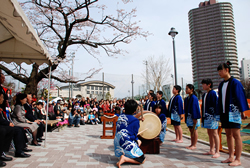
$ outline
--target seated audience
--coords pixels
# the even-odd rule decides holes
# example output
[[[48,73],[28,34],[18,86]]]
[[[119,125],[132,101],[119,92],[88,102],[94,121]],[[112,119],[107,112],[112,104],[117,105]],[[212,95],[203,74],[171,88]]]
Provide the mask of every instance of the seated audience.
[[[79,127],[80,119],[80,115],[78,114],[76,109],[72,109],[71,114],[70,112],[68,120],[69,123],[69,127],[73,126],[78,127]]]
[[[95,123],[97,126],[98,122],[96,120],[95,116],[94,116],[92,111],[91,111],[88,117],[88,118],[93,126]]]
[[[58,109],[56,112],[56,120],[60,121],[64,121],[64,118],[62,114]]]
[[[26,113],[25,115],[26,119],[27,119],[32,122],[36,122],[38,125],[39,126],[37,132],[37,141],[40,142],[45,139],[42,139],[45,126],[44,125],[45,122],[42,121],[38,119],[37,112],[36,113],[37,107],[36,105],[33,109],[30,104],[31,104],[32,100],[31,94],[28,94],[27,97],[27,102],[28,103],[24,104],[24,106]],[[43,105],[42,102],[37,102],[41,105],[40,106],[39,108],[41,109]]]
[[[81,116],[80,119],[80,125],[85,125],[85,123],[84,114],[82,113],[79,115]]]
[[[49,102],[48,113],[49,120],[55,120],[56,118],[56,117],[53,107],[52,102]],[[47,106],[44,108],[47,109]]]
[[[24,128],[27,127],[31,130],[33,138],[32,143],[32,145],[37,146],[41,146],[37,141],[37,132],[38,126],[36,122],[32,122],[28,120],[25,116],[26,113],[24,108],[24,104],[28,103],[27,102],[27,95],[22,93],[17,94],[16,103],[14,111],[12,115],[12,119],[15,126],[24,127]]]
[[[98,115],[94,109],[93,111],[93,115],[94,115],[97,122],[98,123],[100,123],[100,121],[98,117]]]
[[[86,107],[85,111],[87,114],[88,116],[92,110],[93,109],[91,109],[89,104],[87,104]]]

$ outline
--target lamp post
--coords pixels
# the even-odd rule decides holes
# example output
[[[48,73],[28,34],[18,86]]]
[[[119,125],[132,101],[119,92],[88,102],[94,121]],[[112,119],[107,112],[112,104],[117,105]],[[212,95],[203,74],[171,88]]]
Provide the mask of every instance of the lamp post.
[[[174,40],[175,36],[179,33],[175,30],[176,29],[172,27],[169,33],[167,34],[170,35],[172,37],[173,41],[173,49],[174,63],[174,67],[175,81],[175,85],[177,85],[177,71],[176,68],[177,70],[176,65],[176,61],[175,46],[175,41]]]
[[[134,95],[133,90],[134,92],[133,86],[134,82],[133,77],[133,73],[132,76],[132,82],[131,80],[132,88],[132,99],[134,99]]]

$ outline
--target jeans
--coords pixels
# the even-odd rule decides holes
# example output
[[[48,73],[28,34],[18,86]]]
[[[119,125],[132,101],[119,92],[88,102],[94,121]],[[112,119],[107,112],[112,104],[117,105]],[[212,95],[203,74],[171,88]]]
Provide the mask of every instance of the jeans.
[[[95,124],[96,123],[96,119],[92,119],[94,120],[90,120],[92,124],[94,123]]]
[[[79,124],[80,122],[80,117],[76,116],[72,118],[69,117],[68,120],[70,125],[74,124],[75,126]]]

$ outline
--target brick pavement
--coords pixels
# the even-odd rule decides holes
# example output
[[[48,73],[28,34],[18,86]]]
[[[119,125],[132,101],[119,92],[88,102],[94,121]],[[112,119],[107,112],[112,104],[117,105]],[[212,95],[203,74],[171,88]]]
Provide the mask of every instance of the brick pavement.
[[[99,168],[103,167],[108,168],[113,168],[118,160],[114,155],[113,139],[101,139],[99,138],[102,133],[102,125],[86,125],[79,128],[66,128],[59,132],[48,132],[47,147],[36,147],[30,146],[33,151],[30,158],[14,158],[12,162],[7,162],[7,167],[19,168],[24,167],[33,168],[37,167],[42,168],[46,167],[51,168]],[[191,151],[184,148],[190,144],[190,140],[184,138],[184,143],[178,144],[170,141],[176,136],[172,132],[167,132],[164,143],[161,147],[160,154],[156,155],[150,154],[146,154],[146,162],[142,165],[133,165],[125,164],[121,167],[128,168],[133,167],[158,168],[169,167],[173,168],[184,167],[190,168],[203,167],[219,168],[224,167],[230,167],[225,164],[220,163],[220,161],[226,159],[228,155],[222,153],[220,158],[214,159],[209,156],[201,155],[209,149],[209,146],[198,143],[197,150]],[[237,168],[246,167],[250,167],[250,161],[249,157],[242,157],[242,165]]]

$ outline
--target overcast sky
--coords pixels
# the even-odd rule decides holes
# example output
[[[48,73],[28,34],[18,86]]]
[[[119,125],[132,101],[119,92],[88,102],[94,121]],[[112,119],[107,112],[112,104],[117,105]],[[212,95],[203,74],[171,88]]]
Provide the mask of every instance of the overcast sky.
[[[103,68],[102,72],[109,74],[114,74],[127,75],[134,74],[139,76],[145,69],[143,62],[148,56],[153,55],[158,56],[163,55],[168,58],[173,62],[172,40],[168,33],[171,27],[175,27],[179,34],[175,37],[176,46],[177,68],[178,84],[182,84],[180,78],[184,77],[184,83],[192,82],[192,72],[191,57],[190,44],[188,20],[188,11],[199,6],[200,0],[177,0],[173,1],[167,0],[152,1],[146,0],[133,0],[135,2],[127,4],[127,9],[131,9],[133,7],[137,7],[137,19],[141,21],[139,25],[145,30],[146,30],[153,34],[146,39],[139,38],[128,45],[124,44],[118,46],[123,49],[129,52],[123,56],[117,56],[117,58],[111,58],[105,55],[98,56],[101,62],[100,66],[97,60],[93,58],[80,49],[76,54],[76,59],[74,71],[80,72],[95,67],[102,67]],[[231,0],[225,1],[219,0],[219,2],[230,2],[233,6],[238,54],[239,65],[242,58],[250,59],[250,39],[249,41],[250,33],[250,24],[249,20],[250,12],[249,8],[250,4],[250,0]],[[109,10],[115,9],[120,6],[121,2],[118,6],[115,0],[106,0],[106,4]],[[85,67],[82,66],[82,62],[86,62]],[[97,79],[101,77],[100,75],[96,75]],[[130,84],[131,80],[127,82]]]
[[[137,16],[135,20],[140,20],[139,26],[153,34],[146,39],[142,38],[138,38],[129,44],[119,44],[120,48],[129,52],[123,56],[119,54],[116,58],[112,57],[109,57],[102,52],[98,57],[101,63],[91,56],[83,49],[77,49],[74,67],[74,71],[79,73],[78,75],[87,71],[92,68],[103,68],[101,72],[89,80],[97,79],[101,80],[101,73],[104,72],[107,76],[106,81],[118,87],[115,91],[116,97],[123,97],[127,95],[131,87],[131,74],[135,74],[135,93],[138,94],[138,88],[143,83],[140,77],[142,72],[145,71],[145,66],[143,62],[147,57],[153,55],[158,56],[163,55],[168,58],[173,62],[172,40],[168,33],[171,27],[175,27],[179,34],[175,37],[176,46],[177,68],[178,84],[182,84],[180,78],[184,77],[184,83],[192,83],[192,71],[190,45],[188,18],[188,11],[198,7],[199,3],[204,1],[196,0],[160,0],[156,1],[148,0],[134,0],[134,2],[123,5],[121,2],[117,4],[118,0],[99,0],[100,4],[104,4],[108,7],[104,14],[108,14],[113,12],[118,8],[130,9],[135,8],[137,9]],[[250,12],[249,8],[250,4],[250,0],[229,0],[225,1],[219,0],[219,2],[231,2],[233,6],[238,54],[239,65],[242,58],[250,59],[250,24],[249,20]],[[101,17],[100,13],[95,16]]]

